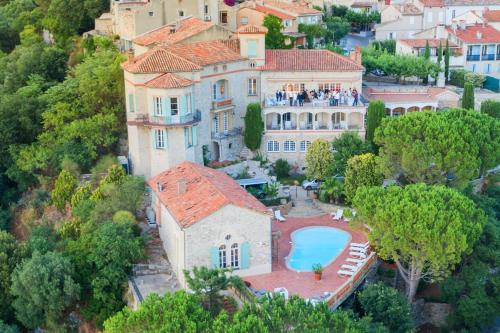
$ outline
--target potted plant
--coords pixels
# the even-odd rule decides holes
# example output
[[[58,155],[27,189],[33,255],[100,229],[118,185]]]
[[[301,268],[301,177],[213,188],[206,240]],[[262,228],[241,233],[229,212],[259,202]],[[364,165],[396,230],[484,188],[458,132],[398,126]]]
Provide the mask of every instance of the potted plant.
[[[314,264],[312,267],[312,269],[315,275],[315,279],[317,280],[321,280],[323,269],[322,265],[320,264]]]

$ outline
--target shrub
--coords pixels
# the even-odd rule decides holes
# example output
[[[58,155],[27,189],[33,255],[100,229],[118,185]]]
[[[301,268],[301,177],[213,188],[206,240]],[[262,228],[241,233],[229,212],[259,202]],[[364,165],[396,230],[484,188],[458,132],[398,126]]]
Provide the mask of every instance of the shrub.
[[[450,71],[450,84],[460,87],[464,87],[465,82],[471,82],[475,88],[476,87],[480,88],[483,86],[485,79],[484,75],[478,73],[474,73],[463,69],[459,69]]]
[[[68,171],[62,170],[57,179],[55,183],[54,188],[51,194],[52,200],[56,208],[61,211],[65,208],[66,202],[68,202],[73,194],[73,193],[77,186],[77,180],[75,176]]]
[[[470,82],[465,82],[463,95],[462,98],[462,108],[467,109],[474,110],[475,106],[474,97],[474,87],[472,83]]]
[[[251,150],[255,150],[259,148],[261,143],[262,135],[264,128],[263,121],[261,115],[261,108],[260,104],[256,103],[250,103],[247,108],[244,120],[245,124],[244,137],[244,142],[247,147]]]
[[[499,119],[500,117],[500,101],[492,100],[489,99],[484,101],[481,104],[481,112],[490,115],[491,117]]]
[[[276,161],[274,166],[274,170],[278,179],[279,179],[290,176],[289,175],[290,169],[290,166],[287,160],[281,158]]]

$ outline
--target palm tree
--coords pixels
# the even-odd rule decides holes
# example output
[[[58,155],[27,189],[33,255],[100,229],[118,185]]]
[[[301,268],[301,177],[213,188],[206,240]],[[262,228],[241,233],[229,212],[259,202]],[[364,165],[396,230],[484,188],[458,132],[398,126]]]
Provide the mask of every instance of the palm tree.
[[[340,198],[341,198],[344,193],[344,183],[341,181],[332,177],[323,182],[320,188],[327,195],[331,204],[334,201],[337,205]]]

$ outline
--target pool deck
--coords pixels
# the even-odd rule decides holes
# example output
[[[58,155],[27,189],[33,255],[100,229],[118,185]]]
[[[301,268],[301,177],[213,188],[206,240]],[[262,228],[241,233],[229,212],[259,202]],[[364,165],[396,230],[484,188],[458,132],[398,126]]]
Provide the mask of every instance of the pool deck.
[[[291,233],[296,230],[306,227],[317,226],[323,226],[334,227],[349,232],[352,238],[350,242],[363,243],[367,241],[367,237],[362,231],[354,230],[348,226],[347,222],[334,220],[327,214],[313,217],[286,217],[286,222],[278,222],[273,219],[272,226],[273,232],[277,231],[281,231],[281,236],[278,242],[278,257],[273,259],[272,272],[265,274],[246,277],[243,279],[251,284],[251,287],[260,290],[273,291],[275,288],[284,287],[288,290],[289,295],[298,295],[304,298],[310,298],[317,297],[327,292],[337,294],[346,284],[349,279],[348,277],[341,277],[337,273],[341,266],[349,256],[349,248],[348,244],[337,257],[334,261],[325,267],[320,281],[315,281],[313,272],[299,272],[289,269],[286,264],[286,257],[290,254],[291,248]]]

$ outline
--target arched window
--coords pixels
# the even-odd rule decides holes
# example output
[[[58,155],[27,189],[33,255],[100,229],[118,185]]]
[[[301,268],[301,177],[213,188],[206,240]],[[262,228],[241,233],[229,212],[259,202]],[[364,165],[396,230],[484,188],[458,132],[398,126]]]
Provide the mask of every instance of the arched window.
[[[227,266],[226,251],[226,247],[225,245],[221,245],[219,248],[219,267],[222,268],[226,268]]]
[[[235,243],[231,245],[231,267],[234,268],[239,268],[240,264],[239,263],[239,247],[237,243]]]

